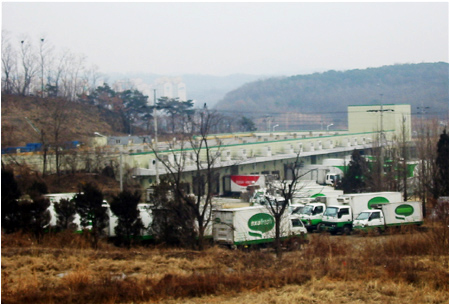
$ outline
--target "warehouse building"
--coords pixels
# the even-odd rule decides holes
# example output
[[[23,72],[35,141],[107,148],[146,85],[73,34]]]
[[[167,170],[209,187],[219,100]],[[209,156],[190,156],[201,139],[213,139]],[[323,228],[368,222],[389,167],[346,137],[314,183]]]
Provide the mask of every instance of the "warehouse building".
[[[411,133],[411,110],[410,105],[369,105],[365,106],[348,106],[348,130],[332,131],[264,132],[212,135],[207,139],[212,155],[217,156],[217,161],[213,163],[216,170],[213,184],[214,192],[220,196],[228,192],[231,175],[272,175],[281,179],[289,179],[286,169],[299,156],[304,166],[315,165],[321,165],[325,159],[343,159],[348,157],[354,149],[360,150],[365,153],[374,146],[380,145],[380,138],[388,142],[401,132],[407,130],[406,140],[410,141]],[[155,154],[151,151],[131,152],[125,156],[125,162],[132,170],[133,178],[137,180],[143,189],[147,189],[156,183],[157,177],[163,176],[167,173],[164,166],[156,160]],[[186,191],[192,191],[198,175],[192,149],[186,146],[182,149],[172,145],[170,149],[162,143],[158,147],[158,153],[164,156],[165,162],[174,163],[183,159],[182,177],[186,184]],[[206,162],[206,153],[203,157]]]

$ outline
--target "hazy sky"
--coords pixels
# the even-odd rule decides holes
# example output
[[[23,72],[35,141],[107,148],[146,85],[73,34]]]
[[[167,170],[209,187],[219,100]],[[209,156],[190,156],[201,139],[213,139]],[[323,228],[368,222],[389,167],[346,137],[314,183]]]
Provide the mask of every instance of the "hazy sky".
[[[19,41],[25,35],[37,43],[41,37],[59,49],[68,49],[74,53],[87,55],[88,63],[97,65],[100,72],[144,72],[169,75],[198,74],[227,75],[237,73],[260,74],[301,74],[332,69],[341,70],[382,66],[391,64],[448,61],[448,2],[422,3],[412,2],[384,3],[378,2],[318,3],[288,2],[284,3],[256,2],[193,3],[185,2],[174,3],[140,2],[133,3],[105,2],[92,3],[38,2],[2,2],[2,29],[9,31],[10,42]]]

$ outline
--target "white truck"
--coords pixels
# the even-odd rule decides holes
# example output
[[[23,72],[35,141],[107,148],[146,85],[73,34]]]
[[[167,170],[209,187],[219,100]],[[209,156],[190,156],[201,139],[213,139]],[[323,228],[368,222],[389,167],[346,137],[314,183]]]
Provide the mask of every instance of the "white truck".
[[[262,206],[253,206],[247,207],[228,209],[220,209],[214,211],[213,226],[213,239],[215,243],[229,246],[231,248],[236,248],[237,246],[260,245],[266,245],[275,241],[275,219],[266,207]],[[280,224],[281,238],[285,240],[295,236],[305,238],[307,232],[302,222],[296,216],[290,217],[288,210],[282,215]]]
[[[391,202],[402,202],[402,194],[399,192],[374,192],[372,193],[365,193],[347,194],[337,197],[337,204],[329,205],[324,213],[323,213],[321,225],[321,229],[329,232],[333,235],[339,232],[346,234],[349,234],[352,230],[352,223],[363,210],[371,209],[374,205],[390,203]]]
[[[320,197],[309,198],[304,202],[306,203],[301,212],[299,216],[304,224],[308,231],[312,231],[315,229],[320,230],[322,221],[322,217],[328,205],[335,205],[339,204],[337,200],[338,196],[318,196]]]
[[[362,211],[353,222],[353,229],[359,231],[364,231],[366,232],[372,230],[375,232],[380,233],[391,227],[398,227],[406,225],[419,225],[423,224],[422,203],[420,202],[399,202],[395,203],[390,203],[374,205],[372,209]]]
[[[305,165],[300,172],[302,179],[309,180],[313,180],[317,183],[321,185],[329,185],[334,186],[340,181],[344,174],[345,163],[344,159],[324,159],[322,165],[314,164],[309,165]]]

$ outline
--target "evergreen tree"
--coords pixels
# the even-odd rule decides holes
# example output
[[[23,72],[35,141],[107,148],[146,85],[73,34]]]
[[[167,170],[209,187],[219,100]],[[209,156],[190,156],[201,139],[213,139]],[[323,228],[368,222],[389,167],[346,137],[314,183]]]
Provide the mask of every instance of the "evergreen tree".
[[[174,187],[167,181],[163,179],[158,185],[154,187],[154,191],[149,200],[155,205],[152,210],[153,216],[152,227],[152,231],[155,237],[156,241],[165,243],[171,245],[189,247],[194,245],[196,236],[195,229],[195,216],[191,208],[180,200],[176,200],[173,196],[170,195]]]
[[[176,98],[161,97],[158,101],[157,105],[157,109],[162,110],[168,114],[171,118],[171,132],[175,134],[177,118],[183,117],[184,116],[188,117],[194,114],[195,112],[193,109],[194,104],[192,100],[184,101],[180,101]]]
[[[243,116],[239,122],[239,124],[241,131],[256,131],[257,129],[255,125],[255,124],[252,119],[247,117]]]
[[[8,171],[2,167],[1,174],[1,227],[4,229],[6,233],[11,233],[17,231],[19,228],[19,222],[20,218],[19,207],[17,200],[21,195],[17,182],[14,177],[14,174],[10,171]]]
[[[436,183],[437,187],[436,197],[443,196],[449,196],[449,136],[444,129],[437,144],[437,156],[436,163],[438,171],[436,179]]]
[[[46,183],[43,181],[39,181],[35,180],[32,184],[27,190],[27,192],[32,198],[34,197],[38,197],[40,196],[48,193],[48,189]]]
[[[50,205],[49,199],[42,196],[37,197],[33,198],[29,201],[22,201],[19,203],[20,227],[25,231],[30,232],[34,234],[39,243],[44,233],[44,229],[49,226],[51,217],[50,213],[48,209]]]
[[[93,248],[97,248],[99,238],[103,231],[108,225],[108,216],[106,212],[107,211],[106,207],[103,207],[103,195],[101,191],[95,186],[89,183],[81,187],[81,192],[76,195],[75,199],[76,210],[80,217],[80,222],[82,227],[90,227],[92,240],[91,241]]]
[[[142,195],[137,191],[133,193],[126,190],[118,194],[118,196],[114,196],[112,201],[110,204],[111,211],[118,217],[118,222],[115,228],[115,233],[119,240],[125,244],[129,247],[131,242],[132,237],[140,235],[141,231],[144,227],[142,221],[140,217],[140,213],[138,208],[138,204]]]
[[[360,193],[366,190],[365,176],[367,175],[368,171],[368,166],[366,161],[364,157],[360,155],[359,151],[354,150],[351,156],[351,160],[349,163],[348,169],[347,171],[342,179],[342,186],[344,193]]]
[[[54,203],[54,208],[57,216],[57,224],[56,224],[59,229],[63,230],[71,228],[74,224],[75,217],[76,213],[76,206],[74,201],[65,199],[62,199],[58,202]]]

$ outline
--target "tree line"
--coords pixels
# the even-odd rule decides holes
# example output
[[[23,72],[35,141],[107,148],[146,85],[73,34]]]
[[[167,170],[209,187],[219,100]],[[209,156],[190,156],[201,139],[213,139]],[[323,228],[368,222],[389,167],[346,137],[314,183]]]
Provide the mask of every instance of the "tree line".
[[[15,38],[11,38],[8,32],[4,30],[2,32],[2,92],[9,94],[16,94],[24,96],[31,94],[42,97],[46,96],[53,97],[63,97],[73,101],[77,95],[87,91],[94,87],[101,76],[96,66],[88,66],[86,60],[86,56],[79,54],[75,54],[67,50],[59,50],[46,39],[44,38],[35,39],[25,36],[19,39]]]

